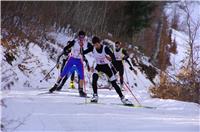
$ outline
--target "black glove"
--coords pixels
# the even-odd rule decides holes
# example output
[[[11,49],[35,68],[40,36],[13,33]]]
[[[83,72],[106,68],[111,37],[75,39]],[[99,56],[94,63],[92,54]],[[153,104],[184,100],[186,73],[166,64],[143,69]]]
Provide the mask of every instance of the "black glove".
[[[132,66],[129,67],[130,70],[134,70]]]
[[[60,67],[59,63],[57,63],[56,66],[57,69],[61,68]]]
[[[90,73],[90,68],[88,64],[87,67],[87,69]]]

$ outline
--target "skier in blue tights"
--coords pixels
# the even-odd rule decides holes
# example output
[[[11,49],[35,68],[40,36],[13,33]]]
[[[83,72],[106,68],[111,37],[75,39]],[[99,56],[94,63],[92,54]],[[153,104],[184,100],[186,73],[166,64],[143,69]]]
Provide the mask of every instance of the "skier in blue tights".
[[[57,68],[59,68],[60,58],[62,58],[62,63],[60,71],[61,73],[62,71],[63,70],[67,60],[68,60],[69,57],[71,52],[71,48],[69,49],[66,48],[66,45],[63,50],[59,56],[58,55],[57,62]],[[57,88],[57,89],[55,90],[60,91],[69,77],[70,76],[65,76],[61,83],[60,84]],[[71,75],[70,88],[73,89],[75,88],[74,84],[75,72],[75,70]],[[88,71],[90,71],[90,69],[88,61],[85,56],[83,56],[83,60],[85,61],[87,68]],[[78,84],[80,79],[78,75]],[[72,42],[70,41],[68,41],[68,44]]]
[[[75,39],[69,43],[66,47],[66,49],[70,49],[71,47],[71,52],[69,57],[64,67],[55,84],[49,91],[51,93],[57,89],[60,84],[62,80],[65,76],[69,76],[75,71],[76,71],[80,79],[79,84],[79,89],[78,87],[79,93],[79,94],[81,97],[85,97],[88,95],[83,91],[84,75],[83,57],[83,50],[86,49],[87,49],[88,43],[88,42],[85,38],[85,33],[84,31],[80,31],[78,34],[78,38]]]

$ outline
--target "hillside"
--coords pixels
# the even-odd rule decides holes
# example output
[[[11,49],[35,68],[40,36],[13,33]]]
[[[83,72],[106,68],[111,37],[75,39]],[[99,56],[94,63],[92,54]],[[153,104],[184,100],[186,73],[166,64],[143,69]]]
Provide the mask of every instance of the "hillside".
[[[152,109],[138,107],[134,108],[122,106],[120,101],[114,90],[104,89],[99,89],[99,104],[89,104],[89,99],[79,98],[77,89],[73,90],[68,89],[69,83],[66,83],[62,92],[55,92],[55,94],[42,94],[50,88],[54,83],[59,71],[56,69],[51,73],[49,79],[42,82],[40,81],[44,76],[55,64],[55,58],[61,50],[61,47],[52,43],[47,40],[48,48],[42,49],[38,44],[31,43],[26,47],[21,45],[15,49],[16,53],[15,58],[11,63],[11,65],[7,62],[5,56],[3,56],[2,65],[2,87],[1,96],[6,107],[2,107],[2,120],[5,125],[3,130],[12,131],[97,131],[172,131],[176,132],[179,131],[198,131],[199,127],[199,107],[197,104],[171,100],[154,99],[150,97],[149,89],[153,84],[142,71],[140,66],[134,66],[136,73],[130,71],[127,64],[125,62],[125,82],[129,85],[131,90],[138,100],[143,106],[149,106],[154,108]],[[55,41],[64,45],[66,41],[71,39],[71,37],[67,37],[61,33],[51,33],[51,37],[55,39]],[[87,92],[90,97],[92,96],[91,81],[91,74],[86,70],[86,84]],[[127,91],[125,89],[124,93],[135,105],[139,105],[132,95]],[[102,77],[99,83],[99,87],[108,86],[107,79]],[[147,66],[152,64],[147,63],[148,58],[144,56],[140,61],[144,63]],[[93,59],[91,55],[87,55],[90,64],[92,64]],[[1,46],[3,53],[7,49]],[[54,49],[53,55],[51,58],[52,53],[50,49]],[[157,76],[153,81],[158,82]]]

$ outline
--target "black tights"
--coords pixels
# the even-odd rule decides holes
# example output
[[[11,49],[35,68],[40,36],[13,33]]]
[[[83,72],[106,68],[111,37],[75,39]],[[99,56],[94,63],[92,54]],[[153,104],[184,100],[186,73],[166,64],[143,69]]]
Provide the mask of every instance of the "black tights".
[[[92,85],[94,94],[98,94],[97,89],[97,82],[99,77],[98,74],[94,73],[93,76]],[[111,82],[112,86],[114,87],[120,98],[124,96],[123,95],[119,86],[117,85],[116,80],[112,81]]]

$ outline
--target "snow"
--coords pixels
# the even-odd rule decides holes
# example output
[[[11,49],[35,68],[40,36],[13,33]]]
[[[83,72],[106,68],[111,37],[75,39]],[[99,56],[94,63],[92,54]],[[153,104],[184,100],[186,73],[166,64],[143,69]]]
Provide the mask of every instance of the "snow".
[[[173,29],[172,30],[172,41],[176,40],[175,41],[177,45],[177,54],[174,54],[170,53],[170,61],[172,65],[173,66],[169,66],[167,70],[172,76],[176,76],[177,74],[181,72],[182,67],[184,66],[186,67],[189,60],[188,61],[189,46],[188,41],[189,43],[189,36],[187,32],[188,28],[186,25],[187,15],[179,6],[182,6],[186,3],[182,1],[181,1],[172,4],[168,4],[166,7],[165,12],[168,17],[169,20],[168,20],[170,23],[173,18],[173,15],[170,14],[174,14],[175,11],[179,16],[179,20],[178,24],[180,29],[184,31],[181,31]],[[199,1],[195,1],[191,2],[188,1],[186,2],[190,13],[190,19],[191,27],[192,31],[200,20],[200,5]],[[194,61],[198,64],[200,64],[200,59],[197,58],[199,58],[200,50],[198,50],[200,46],[200,28],[198,28],[196,35],[196,37],[194,43]]]
[[[90,98],[85,99],[78,96],[78,90],[76,89],[72,90],[68,89],[69,79],[62,92],[56,92],[50,95],[41,93],[45,92],[52,86],[56,79],[58,72],[56,69],[52,72],[56,74],[51,74],[52,78],[39,84],[39,81],[44,75],[40,74],[41,69],[50,69],[55,63],[46,56],[49,54],[41,50],[39,46],[30,43],[27,55],[32,55],[32,58],[27,65],[28,67],[32,66],[35,70],[30,74],[25,75],[15,66],[10,66],[7,64],[3,67],[3,71],[9,69],[16,73],[16,76],[20,78],[11,88],[11,90],[7,90],[1,91],[1,95],[7,107],[2,107],[2,120],[5,124],[5,127],[8,132],[12,131],[17,132],[53,131],[57,132],[76,131],[91,131],[89,132],[98,131],[124,131],[122,132],[131,131],[156,131],[163,132],[161,131],[188,132],[195,132],[199,131],[199,104],[177,101],[173,100],[153,99],[150,96],[148,89],[152,84],[140,70],[136,67],[133,68],[137,71],[137,75],[130,71],[127,64],[125,62],[125,81],[130,87],[133,93],[142,105],[147,106],[156,107],[156,109],[152,109],[136,107],[135,108],[123,106],[119,98],[114,89],[110,90],[104,89],[99,89],[99,104],[89,104]],[[87,78],[86,81],[87,92],[90,97],[92,96],[92,91],[90,83],[91,81],[91,73],[88,73],[85,69]],[[138,105],[136,101],[128,91],[123,91],[126,97],[136,105]],[[13,63],[15,65],[22,61],[24,57],[24,53],[21,52],[21,57]],[[23,85],[23,83],[28,80],[30,84],[29,88]],[[88,55],[87,57],[90,63],[92,63],[92,56]],[[34,60],[42,60],[41,64],[36,63]],[[100,80],[100,83],[104,85],[106,80]],[[3,76],[8,75],[7,71]],[[137,87],[133,84],[137,82]],[[20,51],[24,50],[21,46]],[[3,85],[7,83],[4,81]]]
[[[9,65],[5,60],[2,60],[1,69],[2,67],[2,88],[8,88],[6,87],[12,80],[14,84],[10,85],[10,89],[0,91],[1,97],[6,105],[6,107],[1,106],[2,114],[2,122],[4,123],[6,131],[11,132],[44,132],[52,132],[81,131],[94,132],[98,131],[103,132],[114,131],[131,132],[135,131],[154,132],[170,132],[198,132],[200,128],[199,121],[200,115],[199,110],[200,106],[198,104],[173,100],[172,99],[164,100],[165,99],[150,98],[149,88],[153,85],[140,70],[137,66],[133,66],[137,73],[135,75],[129,68],[128,64],[125,63],[125,73],[124,75],[125,81],[129,86],[134,95],[143,106],[157,107],[152,109],[137,107],[129,107],[123,106],[119,98],[114,89],[110,90],[106,89],[99,89],[99,104],[89,104],[90,98],[85,98],[78,97],[78,89],[68,89],[69,85],[69,79],[64,86],[63,91],[52,94],[40,94],[45,92],[54,84],[59,73],[60,72],[56,69],[50,74],[51,78],[46,81],[38,82],[46,75],[42,74],[43,70],[49,71],[55,64],[55,61],[49,58],[49,53],[32,42],[27,49],[22,46],[18,46],[18,55],[17,60],[13,61],[13,66]],[[91,81],[92,73],[85,70],[87,92],[89,97],[93,96],[92,95]],[[129,91],[123,91],[125,96],[137,106],[139,105]],[[56,37],[64,44],[69,38],[64,35],[58,34],[63,37]],[[174,34],[181,40],[187,38],[182,34],[174,30]],[[105,78],[101,77],[99,81],[99,84],[106,86],[108,85]],[[18,68],[19,64],[25,65],[29,70],[23,72]],[[91,54],[86,56],[91,66],[94,60]],[[59,46],[52,44],[49,45],[59,50],[61,49]],[[150,65],[148,62],[146,57],[144,57],[145,64]],[[6,50],[2,46],[2,51]]]
[[[172,40],[175,40],[177,45],[177,54],[170,53],[170,61],[172,64],[173,65],[168,68],[168,69],[171,74],[178,75],[176,74],[180,72],[181,67],[187,63],[186,59],[189,46],[187,43],[188,41],[188,36],[182,32],[174,30],[173,28],[172,31]]]
[[[61,44],[66,45],[67,42],[73,40],[74,37],[72,36],[66,35],[68,34],[61,33],[57,32],[59,33],[55,32],[50,32],[50,34],[49,32],[47,36],[52,38],[52,39],[56,40],[57,43]]]
[[[99,104],[88,104],[89,99],[80,98],[74,96],[78,95],[77,90],[72,91],[64,90],[64,92],[57,93],[50,95],[38,95],[39,91],[37,90],[31,90],[26,92],[20,91],[12,91],[6,94],[4,93],[5,102],[8,107],[2,109],[2,114],[7,117],[6,120],[13,119],[17,120],[8,125],[7,128],[11,132],[14,128],[14,127],[18,122],[16,121],[24,121],[22,125],[13,131],[83,131],[150,131],[172,131],[176,132],[180,131],[189,132],[197,132],[199,129],[199,118],[198,114],[199,106],[193,103],[189,103],[176,101],[172,100],[163,100],[155,99],[141,100],[143,104],[157,107],[157,109],[138,108],[134,108],[117,105],[121,103],[114,91],[104,90],[100,90]]]

